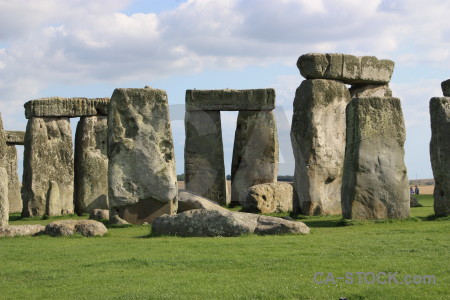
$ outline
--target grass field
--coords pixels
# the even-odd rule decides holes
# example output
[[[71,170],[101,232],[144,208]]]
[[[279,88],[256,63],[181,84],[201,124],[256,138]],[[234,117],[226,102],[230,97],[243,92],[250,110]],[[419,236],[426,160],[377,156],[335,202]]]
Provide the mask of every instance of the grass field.
[[[352,299],[448,299],[450,292],[450,218],[433,218],[432,199],[431,195],[419,195],[419,200],[423,207],[410,209],[412,217],[406,220],[388,220],[373,222],[353,222],[341,220],[339,216],[329,217],[299,217],[312,228],[310,236],[247,236],[235,238],[201,238],[149,237],[150,226],[134,226],[126,228],[109,228],[108,236],[99,238],[69,237],[54,238],[45,236],[33,237],[0,238],[0,299],[338,299],[343,296]],[[369,283],[372,278],[370,272],[398,272],[396,278],[398,282],[370,284],[363,280],[360,284],[356,272],[365,272]],[[401,284],[405,275],[435,275],[436,284]],[[334,277],[345,277],[348,272],[353,273],[354,282],[350,285],[339,279],[321,284],[314,282],[314,276],[318,271],[324,274],[316,277],[316,281],[325,281],[330,271]],[[12,225],[37,223],[46,224],[52,220],[13,220],[19,218],[12,215]]]

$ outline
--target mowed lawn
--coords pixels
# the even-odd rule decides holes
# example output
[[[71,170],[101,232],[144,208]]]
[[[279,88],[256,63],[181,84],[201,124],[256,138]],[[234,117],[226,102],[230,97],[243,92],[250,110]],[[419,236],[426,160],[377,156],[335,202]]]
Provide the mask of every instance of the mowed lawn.
[[[110,228],[107,236],[99,238],[69,237],[54,238],[45,236],[33,237],[0,238],[0,299],[338,299],[343,296],[352,299],[450,299],[450,218],[429,218],[433,213],[431,195],[419,195],[419,200],[424,207],[410,209],[412,217],[407,220],[389,220],[374,222],[345,222],[338,217],[299,217],[312,228],[310,235],[260,236],[246,236],[235,238],[201,238],[149,237],[150,226],[135,226],[124,228]],[[436,284],[402,284],[404,275],[435,275]],[[395,281],[387,282],[387,277],[371,284],[371,272],[377,274],[381,272],[398,274]],[[14,220],[9,223],[16,225],[36,223],[46,224],[52,220]],[[350,284],[336,278],[345,277],[347,273],[353,273],[354,282]],[[356,272],[365,272],[367,277],[360,284]],[[335,278],[332,282],[329,273]]]

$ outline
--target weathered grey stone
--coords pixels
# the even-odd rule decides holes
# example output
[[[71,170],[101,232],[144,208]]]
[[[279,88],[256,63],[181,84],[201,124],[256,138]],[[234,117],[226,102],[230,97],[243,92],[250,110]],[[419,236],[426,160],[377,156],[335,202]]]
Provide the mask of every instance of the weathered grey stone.
[[[100,116],[81,117],[77,127],[75,138],[75,145],[74,194],[75,210],[77,214],[89,213],[94,209],[109,209],[108,202],[108,168],[107,145],[107,136],[108,132],[107,125],[107,117]]]
[[[49,216],[56,216],[61,215],[62,209],[60,192],[58,184],[56,181],[49,181],[49,187],[47,195],[46,206],[47,204],[46,210],[46,214]]]
[[[111,216],[111,213],[110,216],[109,222],[110,224],[119,225],[126,225],[131,224],[121,218],[116,214],[115,214]],[[148,222],[143,222],[146,223]]]
[[[244,234],[252,234],[252,233],[264,235],[273,234],[309,234],[310,230],[304,223],[300,222],[290,221],[275,217],[261,216],[256,214],[200,209],[194,209],[173,216],[165,215],[159,217],[152,223],[152,234],[157,235],[172,235],[186,237],[209,237],[220,236],[227,237],[240,236]]]
[[[38,235],[43,233],[45,229],[45,227],[41,225],[11,225],[9,226],[0,226],[0,237],[5,237],[26,236],[33,236]]]
[[[330,80],[315,79],[313,80],[304,80],[297,89],[294,104],[294,111],[291,130],[291,138],[296,165],[294,177],[294,184],[298,201],[297,212],[307,215],[336,214],[341,214],[341,186],[345,151],[346,129],[345,109],[351,98],[348,90],[342,82]]]
[[[109,167],[108,171],[109,191],[109,203],[112,217],[116,212],[119,217],[131,223],[140,224],[147,222],[151,223],[157,216],[164,214],[175,214],[177,207],[177,182],[171,126],[169,116],[167,95],[165,91],[150,88],[134,89],[116,89],[112,96],[109,108],[108,123],[108,147]]]
[[[6,137],[6,143],[9,145],[24,145],[24,141],[25,131],[5,131]]]
[[[225,173],[224,158],[222,139],[220,111],[186,111],[185,118],[185,130],[186,134],[185,147],[185,179],[186,189],[207,198],[222,204],[227,204],[227,197]]]
[[[6,151],[6,162],[7,166],[6,168],[8,175],[8,193],[9,209],[9,213],[17,213],[22,211],[22,200],[20,190],[21,192],[21,184],[18,177],[18,166],[17,151],[15,145],[7,144]]]
[[[106,234],[107,230],[103,223],[93,220],[62,220],[49,223],[45,228],[45,234],[52,236],[68,236],[73,235],[77,233],[87,237],[98,236],[102,236]]]
[[[376,83],[389,83],[394,69],[394,62],[390,60],[379,60],[373,56],[357,56],[333,53],[309,53],[300,56],[297,62],[297,67],[299,68],[301,75],[307,79],[324,79],[339,80],[347,84]]]
[[[365,220],[370,219],[397,218],[404,218],[409,216],[410,195],[406,168],[404,162],[404,155],[405,129],[400,99],[396,98],[354,98],[349,104],[346,111],[347,119],[347,136],[342,193],[342,209],[344,218]]]
[[[275,108],[275,90],[270,88],[265,89],[259,89],[237,90],[228,89],[220,90],[186,90],[186,111],[198,110],[209,111],[207,110],[218,111],[249,111],[272,110]]]
[[[261,213],[287,212],[293,210],[293,188],[292,184],[285,182],[276,182],[270,183],[260,184],[253,186],[248,189],[246,197],[242,204],[244,211],[250,212]]]
[[[8,165],[7,154],[7,147],[5,133],[3,129],[3,125],[1,115],[0,116],[0,226],[7,226],[9,219],[8,183],[9,180],[7,170]]]
[[[217,203],[211,200],[186,190],[181,189],[178,191],[179,195],[178,208],[177,213],[179,213],[190,210],[196,209],[217,210],[224,211],[228,211],[227,209],[221,206]]]
[[[44,215],[46,211],[50,185],[50,181],[55,181],[59,188],[60,194],[61,214],[70,214],[74,212],[73,205],[73,167],[74,169],[72,142],[72,136],[69,118],[43,118],[35,117],[28,120],[27,128],[25,137],[24,156],[24,166],[22,186],[22,196],[24,207],[23,206],[22,216],[27,217]]]
[[[245,201],[247,189],[254,185],[264,183],[277,182],[279,151],[276,122],[272,111],[240,111],[238,115],[234,144],[231,171],[231,203],[237,203]]]
[[[107,209],[94,209],[90,211],[89,219],[99,220],[108,220],[110,219],[109,215],[109,210]]]
[[[443,95],[446,97],[450,97],[450,79],[449,79],[447,80],[446,80],[441,83],[441,87],[443,92]]]
[[[392,90],[390,89],[388,84],[367,84],[365,85],[352,85],[349,91],[352,98],[378,97],[392,97]]]
[[[435,97],[430,100],[430,108],[431,130],[430,153],[431,163],[435,182],[434,195],[434,210],[436,215],[446,215],[450,214],[450,147],[450,97]]]
[[[45,98],[27,101],[24,105],[25,109],[25,116],[28,120],[33,117],[80,117],[84,116],[107,115],[107,107],[109,102],[109,98],[73,98],[51,97],[49,98]]]
[[[410,207],[421,207],[421,206],[416,197],[411,194],[410,195]]]

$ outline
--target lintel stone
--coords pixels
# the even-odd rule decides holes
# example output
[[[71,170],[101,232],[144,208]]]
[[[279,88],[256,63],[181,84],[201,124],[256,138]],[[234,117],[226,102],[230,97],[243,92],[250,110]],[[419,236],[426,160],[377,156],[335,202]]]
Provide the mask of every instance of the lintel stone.
[[[73,98],[51,97],[49,98],[43,98],[29,101],[24,104],[25,110],[25,116],[28,120],[32,117],[80,117],[84,116],[107,115],[107,108],[110,98]]]
[[[204,110],[207,111],[211,110],[216,111],[250,111],[273,110],[275,107],[275,90],[271,88],[264,89],[254,89],[236,90],[232,89],[212,90],[186,90],[186,111]]]
[[[5,131],[6,139],[6,143],[9,145],[24,145],[25,131]]]
[[[447,80],[446,80],[441,83],[441,87],[443,92],[443,95],[446,97],[450,97],[450,79],[449,79]]]

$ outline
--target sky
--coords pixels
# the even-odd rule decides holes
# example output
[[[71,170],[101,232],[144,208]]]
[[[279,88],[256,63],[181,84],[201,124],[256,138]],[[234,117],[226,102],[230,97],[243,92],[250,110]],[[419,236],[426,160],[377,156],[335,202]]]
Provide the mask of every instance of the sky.
[[[429,143],[431,134],[428,105],[431,97],[442,96],[440,83],[450,77],[450,28],[448,24],[450,1],[434,0],[223,0],[137,0],[0,0],[0,110],[5,130],[26,130],[23,104],[28,100],[54,96],[67,97],[110,97],[115,88],[142,87],[148,85],[168,92],[178,174],[183,173],[184,125],[184,103],[186,89],[237,89],[274,88],[276,92],[276,113],[281,155],[279,175],[292,175],[294,166],[289,134],[295,90],[303,80],[296,66],[299,55],[312,52],[373,55],[381,59],[392,59],[396,64],[390,85],[394,96],[401,98],[407,132],[405,159],[410,179],[433,178],[429,156]],[[226,112],[222,114],[223,138],[227,175],[230,171],[235,126],[237,113]],[[23,155],[23,147],[18,147],[19,156]],[[72,129],[76,126],[76,119],[72,119]]]

